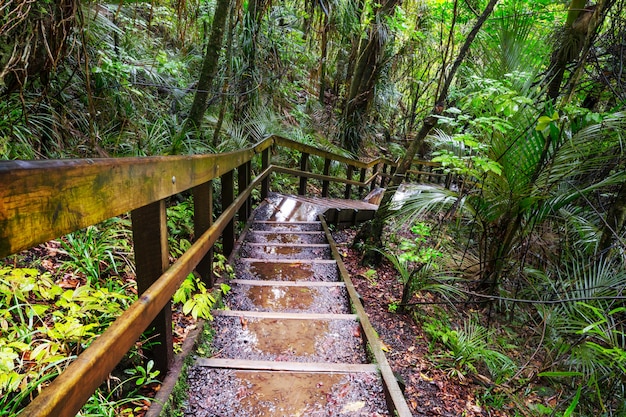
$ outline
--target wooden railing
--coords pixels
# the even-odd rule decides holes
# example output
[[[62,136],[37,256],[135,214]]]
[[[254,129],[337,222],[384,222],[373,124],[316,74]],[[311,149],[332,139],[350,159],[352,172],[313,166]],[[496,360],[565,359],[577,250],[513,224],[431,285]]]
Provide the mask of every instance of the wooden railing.
[[[226,256],[232,251],[235,240],[234,220],[246,221],[251,212],[251,192],[260,186],[262,199],[268,195],[271,173],[279,172],[300,176],[299,193],[305,194],[308,178],[322,181],[322,196],[328,196],[330,182],[345,184],[345,197],[352,196],[352,187],[357,187],[360,195],[367,187],[374,188],[380,180],[382,184],[396,166],[395,162],[381,158],[366,163],[283,138],[273,136],[250,148],[231,153],[187,156],[104,159],[21,161],[0,161],[0,259],[36,245],[125,213],[131,213],[139,298],[64,371],[25,408],[23,416],[74,416],[125,355],[145,330],[152,326],[158,336],[153,353],[157,369],[166,372],[173,360],[172,330],[170,300],[182,282],[194,269],[209,286],[213,286],[212,265],[212,248],[220,236]],[[169,266],[166,218],[166,198],[190,189],[194,199],[194,233],[197,238],[191,247],[173,264]],[[283,147],[301,152],[300,170],[271,165],[271,147]],[[213,183],[216,179],[220,181],[222,209],[219,217],[213,222]],[[320,174],[309,171],[309,158],[313,155],[324,158],[324,168]],[[345,165],[346,179],[329,175],[332,162]],[[261,155],[260,173],[252,180],[252,160],[257,155]],[[351,179],[355,171],[359,171],[359,180]],[[240,190],[235,198],[234,188]]]

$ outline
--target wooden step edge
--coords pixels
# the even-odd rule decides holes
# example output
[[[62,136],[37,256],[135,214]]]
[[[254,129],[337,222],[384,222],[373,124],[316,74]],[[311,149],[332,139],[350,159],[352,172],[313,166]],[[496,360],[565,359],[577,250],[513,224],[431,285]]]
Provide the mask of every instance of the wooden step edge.
[[[288,264],[307,263],[315,263],[336,264],[336,260],[332,259],[267,259],[247,257],[238,257],[237,260],[248,262],[257,262],[280,263]]]
[[[205,367],[244,370],[275,371],[286,371],[316,373],[377,373],[379,370],[377,364],[360,364],[309,362],[291,362],[273,361],[251,360],[212,358],[198,358],[194,361],[196,366]]]
[[[330,248],[330,245],[326,243],[322,244],[297,243],[283,243],[265,242],[266,243],[249,242],[247,241],[243,244],[247,246],[258,247],[265,247],[269,246],[274,247],[285,247],[308,248]]]
[[[241,310],[215,310],[211,312],[213,316],[219,316],[242,317],[250,318],[273,319],[298,320],[347,320],[356,321],[358,318],[356,314],[341,314],[319,313],[292,313],[270,312],[243,311]]]
[[[284,224],[291,225],[306,225],[310,224],[321,225],[321,221],[283,221],[261,220],[255,220],[251,223],[254,224],[265,224],[286,225]]]
[[[269,235],[273,234],[274,235],[290,235],[288,234],[299,235],[325,236],[324,230],[314,231],[301,231],[293,230],[295,231],[287,230],[270,231],[266,230],[249,230],[249,234],[256,234],[261,235],[265,234]]]
[[[226,282],[229,284],[233,284],[255,286],[274,286],[297,287],[345,287],[345,282],[332,282],[324,281],[326,282],[316,281],[290,281],[268,280],[251,280],[237,279],[233,279]]]

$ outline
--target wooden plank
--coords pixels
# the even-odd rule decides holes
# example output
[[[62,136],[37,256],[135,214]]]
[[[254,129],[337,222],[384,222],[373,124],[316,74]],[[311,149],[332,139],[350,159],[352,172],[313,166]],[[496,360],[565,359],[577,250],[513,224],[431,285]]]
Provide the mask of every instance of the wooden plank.
[[[371,324],[354,285],[351,280],[350,275],[342,261],[331,233],[322,216],[320,216],[327,238],[331,245],[331,250],[336,261],[342,278],[345,283],[354,310],[355,310],[360,322],[367,341],[378,365],[386,388],[386,392],[394,409],[398,417],[412,417],[412,414],[383,351],[377,333]]]
[[[136,272],[137,291],[140,296],[154,283],[169,266],[169,253],[165,201],[161,200],[155,203],[133,210],[131,214]],[[148,356],[154,360],[155,368],[160,371],[161,375],[165,376],[173,361],[172,322],[171,304],[168,302],[155,318],[149,327],[154,329],[154,346],[151,352],[147,352]]]
[[[260,235],[300,235],[321,236],[325,236],[324,232],[320,230],[321,231],[295,231],[283,230],[271,231],[263,230],[265,231],[259,230],[249,230],[248,233]]]
[[[329,264],[333,264],[337,262],[333,259],[334,260],[322,259],[295,259],[291,260],[277,259],[272,259],[250,258],[239,258],[239,260],[247,262],[255,262],[278,263],[292,264],[305,263],[314,263]]]
[[[322,197],[328,197],[330,180],[327,179],[322,181]],[[327,177],[329,177],[331,162],[333,161],[327,157],[324,162],[323,175]]]
[[[264,149],[262,153],[261,160],[262,170],[265,170],[269,168],[271,160],[270,147]],[[263,181],[261,187],[261,199],[265,199],[268,197],[270,186],[270,179],[268,175]]]
[[[233,179],[234,175],[232,170],[221,176],[221,190],[222,210],[224,211],[226,207],[230,206],[234,198],[234,186]],[[235,241],[235,234],[234,219],[231,218],[222,233],[222,248],[224,256],[228,257],[231,253],[233,249]],[[242,204],[245,204],[245,200]]]
[[[312,313],[291,313],[269,312],[242,311],[234,310],[215,310],[211,312],[215,316],[244,317],[251,318],[268,319],[301,320],[348,320],[352,321],[357,320],[357,314],[334,314]]]
[[[359,198],[360,200],[363,196],[363,195],[365,188],[366,183],[365,182],[366,174],[366,170],[365,168],[361,168],[360,173],[359,182],[363,183],[365,185],[359,187],[359,193],[358,191]]]
[[[194,203],[194,233],[197,238],[209,229],[213,222],[213,185],[211,181],[192,188]],[[202,280],[208,288],[212,288],[214,283],[213,270],[213,249],[212,247],[196,267],[196,271],[200,276]]]
[[[0,258],[60,236],[146,205],[219,177],[249,160],[257,153],[264,152],[264,170],[269,167],[269,147],[276,143],[333,160],[351,164],[359,168],[368,168],[383,161],[391,165],[395,162],[382,158],[366,163],[324,151],[283,138],[272,136],[251,148],[224,154],[135,158],[117,158],[74,160],[0,161],[0,183],[4,185],[0,190]],[[347,181],[322,175],[308,173],[307,177],[322,180]],[[266,178],[264,190],[266,194],[269,190],[269,183]],[[290,170],[286,173],[292,174],[298,170]],[[356,180],[352,185],[361,186]]]
[[[347,170],[346,177],[347,181],[346,182],[345,195],[345,199],[351,199],[351,186],[350,182],[352,181],[352,177],[353,173],[355,167],[352,165],[348,165]],[[360,186],[365,186],[365,184],[361,183],[356,184]]]
[[[300,166],[300,171],[304,172],[308,172],[309,158],[309,154],[305,152],[304,151],[301,155]],[[307,178],[306,176],[300,176],[298,192],[299,195],[306,195]]]
[[[249,161],[242,165],[237,168],[237,173],[238,189],[240,192],[244,190],[248,187],[250,180],[251,170],[251,166]],[[250,199],[246,199],[244,203],[240,208],[238,214],[238,220],[242,222],[246,222],[250,214],[251,210],[250,203],[251,203]]]
[[[334,282],[312,281],[285,281],[263,280],[253,280],[233,279],[228,281],[229,284],[245,285],[252,286],[273,286],[296,287],[345,287],[345,283],[341,282]]]
[[[284,221],[262,220],[256,220],[252,223],[263,224],[288,225],[300,225],[315,224],[319,225],[322,223],[318,221]]]
[[[195,362],[196,366],[204,367],[247,370],[280,371],[309,372],[312,373],[378,373],[378,365],[372,364],[325,363],[303,362],[273,361],[251,360],[212,358],[197,358]]]
[[[247,242],[244,244],[253,247],[286,247],[309,248],[329,248],[329,244],[323,244],[295,243],[291,243],[287,244],[283,243],[261,243]]]
[[[372,175],[370,178],[371,183],[370,184],[370,191],[372,191],[376,188],[377,184],[376,178],[377,180],[378,176],[377,173],[378,175],[379,164],[376,164],[372,169]]]

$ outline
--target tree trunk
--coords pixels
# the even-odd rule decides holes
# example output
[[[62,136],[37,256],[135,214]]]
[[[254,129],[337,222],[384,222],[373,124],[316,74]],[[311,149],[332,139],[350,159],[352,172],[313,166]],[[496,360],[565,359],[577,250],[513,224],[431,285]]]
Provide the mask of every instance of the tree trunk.
[[[219,57],[222,46],[225,22],[230,8],[230,0],[218,0],[216,5],[211,32],[202,68],[193,103],[188,117],[183,128],[183,133],[192,130],[198,130],[202,124],[202,120],[207,109],[209,92],[210,92],[218,69]]]
[[[552,54],[547,77],[548,83],[547,94],[547,98],[554,103],[561,91],[561,87],[567,64],[577,58],[582,48],[583,41],[587,32],[587,28],[592,11],[585,10],[586,0],[572,0],[569,7],[567,18],[559,43]]]
[[[614,239],[618,237],[620,232],[626,223],[626,183],[623,183],[617,195],[606,216],[600,239],[598,245],[598,249],[601,253],[606,252],[610,249],[613,243]]]
[[[328,42],[329,20],[329,11],[323,11],[324,15],[324,20],[322,32],[321,47],[320,67],[319,86],[319,98],[320,104],[324,105],[325,99],[324,101],[325,96],[326,84],[325,80],[326,78],[326,71],[327,49]]]
[[[371,223],[366,225],[368,229],[366,233],[358,233],[362,236],[367,236],[365,241],[370,247],[377,248],[382,247],[382,234],[386,217],[388,212],[388,208],[396,189],[402,182],[406,173],[410,168],[417,152],[422,146],[425,139],[438,122],[436,115],[440,114],[443,110],[452,81],[458,69],[465,58],[474,39],[484,23],[492,12],[498,0],[490,0],[483,12],[477,20],[461,48],[458,55],[446,77],[444,83],[436,100],[432,113],[423,119],[421,128],[415,138],[410,144],[392,178],[374,218]],[[381,259],[379,252],[372,250],[368,250],[365,255],[363,261],[367,263],[379,263]]]
[[[228,79],[232,78],[232,61],[233,39],[235,24],[234,13],[229,13],[228,35],[226,43],[226,76],[227,78],[223,81],[222,92],[220,99],[220,108],[217,122],[214,129],[212,140],[212,145],[216,148],[219,144],[219,137],[226,111],[227,95],[229,84]]]
[[[353,154],[357,155],[361,142],[361,127],[364,123],[364,119],[374,95],[374,88],[379,77],[383,62],[386,36],[381,36],[381,31],[387,29],[382,25],[375,22],[384,21],[384,16],[393,14],[400,0],[388,0],[377,12],[377,16],[372,21],[367,39],[361,40],[358,51],[357,58],[346,99],[344,114],[342,141],[343,147]]]

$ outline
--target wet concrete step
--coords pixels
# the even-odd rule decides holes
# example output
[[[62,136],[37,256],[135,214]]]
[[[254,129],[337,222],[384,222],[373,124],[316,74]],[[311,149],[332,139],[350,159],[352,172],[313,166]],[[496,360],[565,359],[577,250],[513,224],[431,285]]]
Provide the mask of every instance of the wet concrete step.
[[[326,244],[289,244],[257,243],[251,243],[245,242],[240,246],[240,257],[251,258],[276,259],[286,260],[289,259],[331,259],[331,254],[330,245]]]
[[[345,314],[350,313],[347,290],[344,283],[312,282],[272,281],[232,280],[230,284],[232,289],[223,301],[233,310],[289,312]]]
[[[264,243],[287,244],[326,244],[327,242],[326,236],[324,232],[311,231],[258,231],[251,230],[246,235],[246,241],[253,243]]]
[[[364,346],[363,332],[355,314],[306,314],[232,311],[216,312],[213,324],[215,331],[212,347],[216,353],[215,357],[232,359],[278,361],[346,363],[358,364],[367,363],[368,359]]]
[[[321,222],[317,221],[292,221],[288,222],[268,221],[263,221],[260,220],[250,223],[250,230],[255,231],[284,231],[288,232],[301,231],[323,231]]]
[[[305,416],[309,417],[334,416],[345,416],[349,417],[364,416],[377,417],[390,416],[384,398],[383,382],[377,373],[351,372],[311,372],[242,370],[220,369],[198,366],[190,368],[188,381],[190,388],[202,401],[192,402],[185,413],[185,417],[234,416],[274,417],[279,416]],[[229,387],[228,391],[222,388]]]
[[[233,264],[237,278],[249,280],[301,281],[305,281],[309,282],[318,281],[334,282],[339,281],[339,273],[336,260],[292,260],[270,259],[248,258],[239,258]]]

